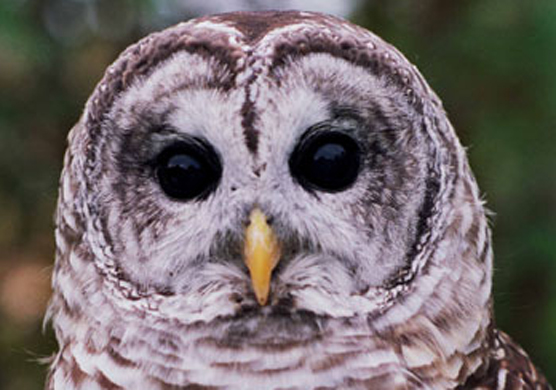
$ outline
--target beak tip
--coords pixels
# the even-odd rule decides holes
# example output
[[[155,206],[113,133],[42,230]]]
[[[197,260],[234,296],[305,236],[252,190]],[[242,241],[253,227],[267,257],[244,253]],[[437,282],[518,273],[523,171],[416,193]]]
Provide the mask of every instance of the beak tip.
[[[260,289],[262,288],[256,288],[259,286],[253,286],[254,288],[255,297],[260,306],[264,306],[266,305],[268,301],[269,291],[268,287],[266,288]]]

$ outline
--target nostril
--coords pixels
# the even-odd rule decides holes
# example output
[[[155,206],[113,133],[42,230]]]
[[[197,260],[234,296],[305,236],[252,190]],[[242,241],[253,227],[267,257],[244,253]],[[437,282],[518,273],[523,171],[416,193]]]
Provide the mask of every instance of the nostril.
[[[234,293],[230,298],[231,301],[237,304],[239,304],[243,303],[244,299],[240,294]]]
[[[231,186],[230,189],[231,192],[235,192],[237,189],[237,187],[235,186]]]
[[[249,226],[250,222],[250,217],[251,209],[249,209],[244,212],[244,217],[243,215],[242,221],[241,221],[245,229],[246,228]]]

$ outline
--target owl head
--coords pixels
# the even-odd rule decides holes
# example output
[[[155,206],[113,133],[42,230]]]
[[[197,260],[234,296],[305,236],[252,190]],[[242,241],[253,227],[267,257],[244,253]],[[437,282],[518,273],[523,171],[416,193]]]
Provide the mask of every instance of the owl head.
[[[70,133],[56,220],[57,258],[51,311],[60,344],[83,338],[98,346],[116,337],[124,344],[134,329],[175,333],[184,327],[201,327],[225,344],[322,337],[331,322],[361,323],[373,335],[425,316],[459,330],[470,319],[483,327],[489,324],[491,258],[489,232],[481,202],[463,150],[438,99],[415,68],[397,50],[368,31],[331,16],[301,12],[239,13],[195,19],[149,36],[128,48],[108,69],[88,101],[80,121]],[[462,346],[478,333],[479,325],[465,335],[458,333]],[[424,330],[415,325],[404,334]]]

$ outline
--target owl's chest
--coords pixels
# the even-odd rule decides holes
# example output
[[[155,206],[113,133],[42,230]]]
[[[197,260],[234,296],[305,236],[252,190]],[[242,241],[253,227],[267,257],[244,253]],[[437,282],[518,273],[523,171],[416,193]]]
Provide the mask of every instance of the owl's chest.
[[[159,331],[144,332],[126,340],[115,340],[102,351],[93,351],[91,347],[75,344],[71,352],[66,350],[66,361],[59,369],[67,372],[59,377],[72,378],[73,373],[81,371],[86,378],[74,388],[85,388],[89,380],[102,380],[124,389],[141,388],[155,389],[184,388],[194,385],[198,388],[223,389],[396,389],[444,389],[454,387],[454,382],[448,377],[437,376],[434,381],[425,378],[424,370],[413,370],[395,347],[385,347],[383,342],[374,339],[370,335],[354,331],[341,334],[325,333],[313,338],[292,337],[289,341],[282,337],[261,339],[252,338],[236,344],[205,328],[196,332],[190,328],[189,334],[178,337]]]

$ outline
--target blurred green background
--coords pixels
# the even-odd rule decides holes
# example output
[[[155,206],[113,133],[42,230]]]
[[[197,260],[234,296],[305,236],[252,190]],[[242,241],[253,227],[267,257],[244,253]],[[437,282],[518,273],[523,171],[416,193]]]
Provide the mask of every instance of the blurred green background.
[[[493,215],[495,259],[495,308],[498,325],[520,342],[552,381],[556,380],[556,0],[400,0],[360,1],[348,18],[375,32],[398,47],[422,72],[441,98],[468,152],[475,173]],[[104,70],[127,45],[149,32],[188,18],[200,12],[192,9],[195,1],[163,0],[0,0],[0,389],[40,389],[47,369],[37,361],[50,355],[56,348],[51,329],[42,334],[41,321],[49,294],[49,280],[54,254],[52,217],[67,132],[77,120],[85,102]]]

